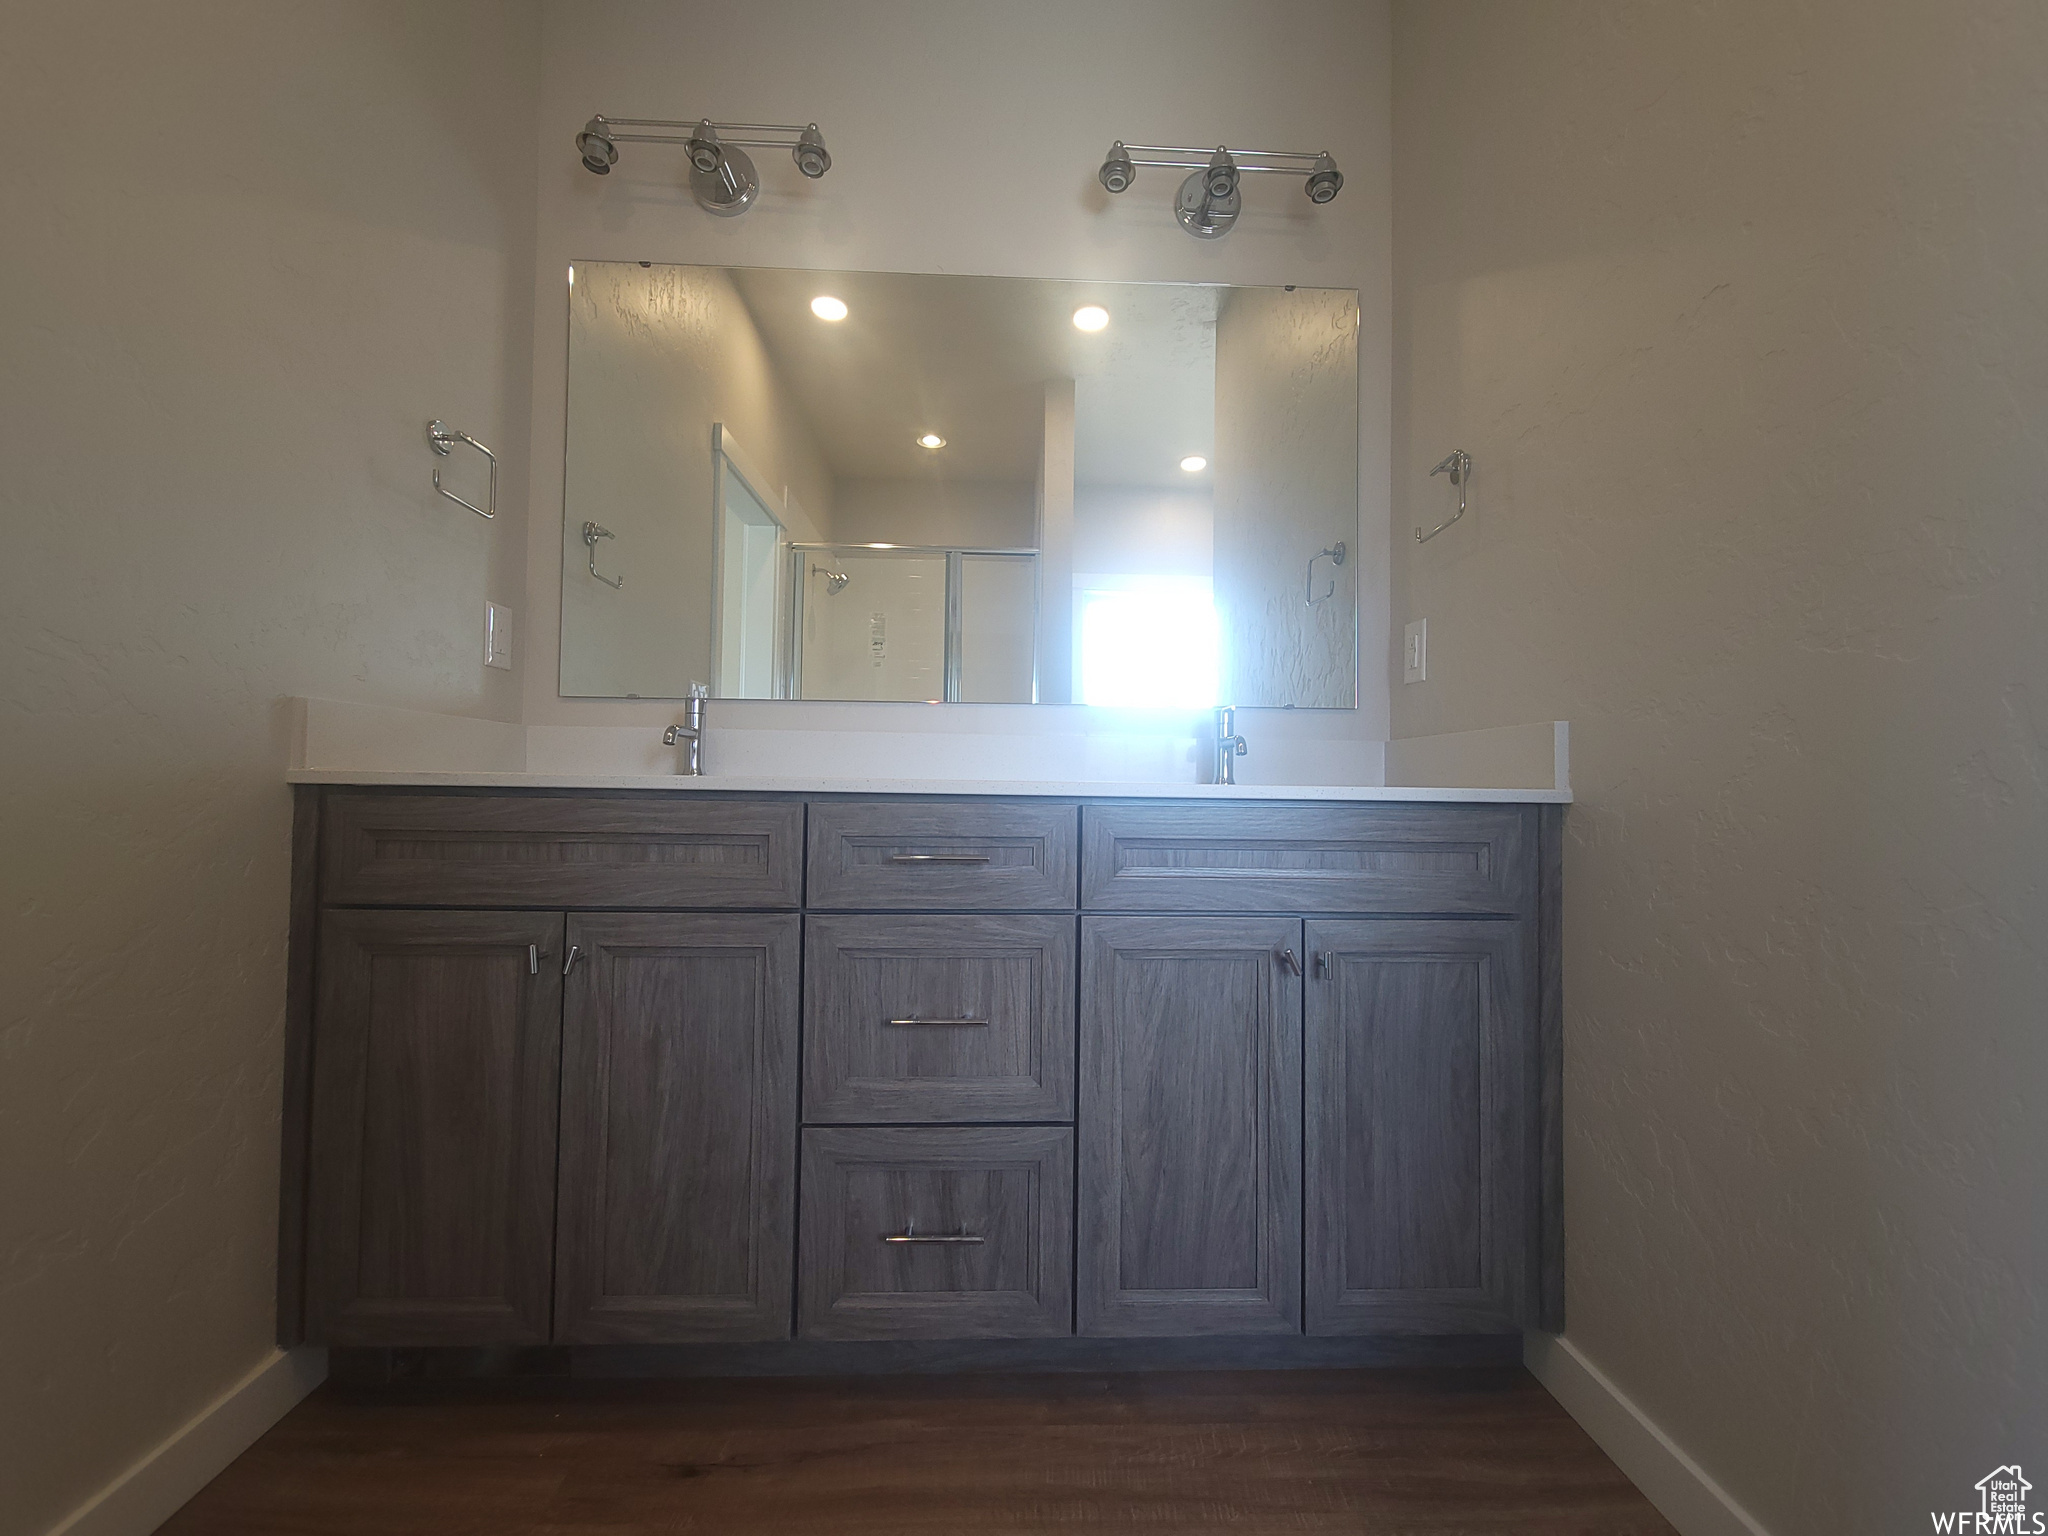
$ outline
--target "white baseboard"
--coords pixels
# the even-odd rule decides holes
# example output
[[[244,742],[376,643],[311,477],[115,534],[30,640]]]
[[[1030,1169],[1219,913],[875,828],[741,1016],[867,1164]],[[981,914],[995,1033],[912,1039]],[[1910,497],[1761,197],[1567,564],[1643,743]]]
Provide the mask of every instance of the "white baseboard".
[[[327,1377],[327,1352],[320,1348],[277,1351],[51,1530],[48,1536],[148,1536]]]
[[[1769,1536],[1767,1530],[1566,1338],[1532,1332],[1525,1334],[1524,1364],[1682,1536]]]

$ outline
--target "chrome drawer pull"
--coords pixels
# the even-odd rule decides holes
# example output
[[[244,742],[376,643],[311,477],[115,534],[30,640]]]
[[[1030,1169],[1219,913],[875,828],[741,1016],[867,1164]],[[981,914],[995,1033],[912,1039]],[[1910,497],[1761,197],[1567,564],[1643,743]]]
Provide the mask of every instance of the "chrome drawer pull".
[[[884,1235],[882,1239],[886,1244],[980,1245],[986,1241],[983,1237],[962,1232],[947,1234],[917,1234],[914,1222],[907,1224],[903,1233]]]
[[[929,1018],[899,1017],[886,1020],[890,1026],[953,1027],[988,1027],[990,1020],[983,1018],[966,1017],[956,1018]]]
[[[989,864],[992,858],[987,855],[949,854],[893,854],[888,859],[893,864]]]

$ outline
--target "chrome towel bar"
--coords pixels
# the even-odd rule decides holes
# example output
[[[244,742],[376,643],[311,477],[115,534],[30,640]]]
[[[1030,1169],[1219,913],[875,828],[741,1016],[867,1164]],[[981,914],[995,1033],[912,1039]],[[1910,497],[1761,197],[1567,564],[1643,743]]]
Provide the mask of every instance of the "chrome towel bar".
[[[435,464],[432,475],[432,486],[439,494],[487,519],[494,519],[498,467],[495,455],[482,443],[467,433],[446,427],[439,418],[427,423],[426,436],[431,451],[439,457],[449,457],[456,442],[465,443],[482,453],[489,463],[488,507],[479,506],[443,488],[440,465]]]
[[[1457,510],[1453,515],[1426,532],[1419,527],[1415,529],[1415,539],[1419,543],[1428,541],[1460,519],[1466,513],[1466,485],[1470,478],[1473,464],[1471,456],[1463,450],[1454,450],[1429,472],[1431,477],[1448,472],[1451,484],[1458,489]]]

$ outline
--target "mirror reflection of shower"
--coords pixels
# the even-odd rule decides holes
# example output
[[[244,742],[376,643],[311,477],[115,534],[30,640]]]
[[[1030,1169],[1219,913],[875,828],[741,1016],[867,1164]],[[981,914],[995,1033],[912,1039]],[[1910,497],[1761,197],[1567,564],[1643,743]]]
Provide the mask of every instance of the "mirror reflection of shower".
[[[1037,550],[1025,548],[972,548],[870,543],[797,543],[792,546],[791,670],[782,693],[791,698],[884,701],[1030,703],[1035,696]]]

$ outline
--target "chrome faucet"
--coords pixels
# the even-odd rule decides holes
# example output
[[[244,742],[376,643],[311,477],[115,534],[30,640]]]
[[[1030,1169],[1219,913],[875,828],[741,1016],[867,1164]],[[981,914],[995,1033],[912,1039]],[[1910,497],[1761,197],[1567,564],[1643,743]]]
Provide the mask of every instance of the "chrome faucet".
[[[684,723],[668,726],[663,738],[663,745],[672,747],[680,745],[685,747],[684,758],[677,771],[683,776],[701,776],[704,771],[702,764],[702,739],[705,703],[709,693],[706,685],[692,682],[689,696],[685,703]]]
[[[1248,748],[1243,737],[1235,733],[1233,706],[1223,706],[1216,711],[1215,771],[1214,782],[1221,785],[1235,785],[1235,758],[1248,754]]]

